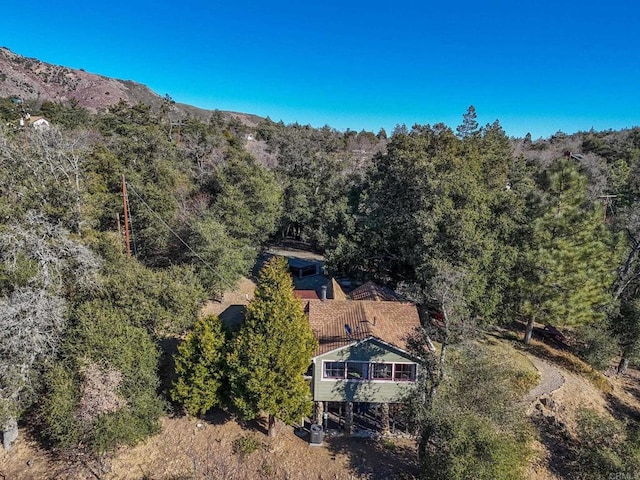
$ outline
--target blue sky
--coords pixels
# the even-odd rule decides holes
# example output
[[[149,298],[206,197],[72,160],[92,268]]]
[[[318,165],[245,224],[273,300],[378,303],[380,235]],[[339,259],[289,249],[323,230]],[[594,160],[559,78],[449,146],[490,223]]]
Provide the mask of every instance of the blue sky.
[[[565,131],[617,129],[640,125],[640,8],[638,1],[559,1],[520,2],[511,0],[392,2],[368,1],[287,1],[253,2],[114,0],[107,2],[50,1],[35,0],[4,5],[0,22],[0,44],[19,54],[103,75],[142,82],[161,95],[170,94],[175,100],[205,108],[252,113],[278,120],[345,129],[378,131],[381,126],[390,132],[396,124],[419,124],[443,122],[455,129],[469,105],[475,105],[481,125],[498,119],[510,136],[546,137],[560,130]]]

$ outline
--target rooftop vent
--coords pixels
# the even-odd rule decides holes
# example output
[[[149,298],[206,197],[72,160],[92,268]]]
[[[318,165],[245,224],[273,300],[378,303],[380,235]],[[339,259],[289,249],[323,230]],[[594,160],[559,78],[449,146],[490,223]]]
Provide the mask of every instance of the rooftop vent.
[[[347,324],[345,324],[344,327],[346,332],[349,337],[351,337],[352,333],[352,331],[351,327]]]

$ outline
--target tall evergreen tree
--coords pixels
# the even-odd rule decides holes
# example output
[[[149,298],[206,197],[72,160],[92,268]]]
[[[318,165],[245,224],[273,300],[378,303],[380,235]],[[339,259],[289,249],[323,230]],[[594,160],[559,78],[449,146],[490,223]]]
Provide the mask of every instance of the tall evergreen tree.
[[[233,403],[246,418],[255,418],[261,411],[269,414],[269,436],[275,436],[275,418],[291,424],[310,412],[311,403],[309,387],[302,376],[311,362],[311,357],[317,345],[300,303],[293,293],[293,284],[284,258],[274,257],[262,268],[254,299],[248,305],[245,320],[228,357],[229,372]]]
[[[339,271],[393,285],[401,283],[417,284],[420,289],[427,289],[440,261],[467,272],[464,295],[473,317],[489,320],[496,311],[509,284],[508,274],[516,254],[512,239],[521,206],[512,192],[505,191],[511,162],[510,145],[499,124],[490,125],[482,134],[464,142],[457,139],[452,130],[441,124],[433,126],[414,126],[410,133],[395,132],[388,145],[387,153],[378,156],[364,183],[355,215],[354,233],[347,232],[327,254],[331,266]]]
[[[236,153],[232,151],[227,162],[215,171],[209,188],[215,199],[211,206],[214,214],[225,226],[230,236],[251,246],[262,245],[275,231],[280,220],[282,205],[282,192],[274,174],[256,162],[251,155]]]
[[[522,311],[528,319],[524,342],[530,342],[534,321],[543,319],[553,324],[572,325],[588,324],[605,317],[605,307],[612,301],[609,292],[614,277],[616,250],[613,238],[603,222],[601,209],[590,205],[587,200],[586,179],[569,159],[556,161],[545,178],[546,192],[541,216],[535,221],[530,244],[523,254],[526,266],[520,281],[520,286],[524,295]]]
[[[221,399],[221,389],[224,381],[225,359],[225,337],[221,322],[217,316],[207,316],[197,321],[193,329],[179,346],[175,361],[176,381],[171,391],[171,398],[183,405],[187,412],[191,415],[205,414],[210,408],[219,404]]]
[[[475,108],[473,105],[468,107],[467,112],[463,116],[463,123],[456,128],[458,138],[464,139],[472,136],[478,133],[478,127],[477,116]]]
[[[618,315],[614,316],[610,319],[610,327],[612,332],[617,340],[620,351],[621,358],[617,368],[617,372],[620,376],[625,373],[631,360],[637,360],[640,356],[640,300],[637,289],[633,289],[620,299],[620,310]]]

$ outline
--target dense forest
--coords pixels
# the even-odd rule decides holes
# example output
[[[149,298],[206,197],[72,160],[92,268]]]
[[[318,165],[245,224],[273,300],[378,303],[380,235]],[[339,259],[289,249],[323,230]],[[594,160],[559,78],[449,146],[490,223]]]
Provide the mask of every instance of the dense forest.
[[[225,391],[191,407],[188,386],[172,386],[166,345],[190,332],[202,332],[214,339],[229,337],[213,319],[200,319],[202,303],[233,288],[243,275],[248,275],[264,246],[289,238],[325,255],[330,274],[389,286],[415,302],[424,313],[443,311],[448,321],[429,335],[441,345],[458,344],[473,331],[518,322],[527,326],[524,341],[529,342],[534,323],[573,327],[583,359],[601,369],[614,357],[620,356],[619,375],[640,355],[640,128],[621,131],[558,133],[548,139],[508,138],[498,121],[481,127],[471,106],[455,130],[443,124],[398,126],[391,132],[342,131],[264,120],[253,128],[215,111],[207,122],[192,118],[172,126],[170,98],[160,109],[123,103],[95,115],[74,104],[24,104],[3,98],[0,107],[0,422],[8,432],[20,421],[32,429],[43,444],[58,451],[85,450],[104,453],[121,444],[131,444],[159,430],[158,418],[181,402],[196,414],[222,402],[219,398],[233,396],[234,385],[219,377],[210,380]],[[494,428],[467,413],[458,424],[450,414],[422,419],[423,430],[448,428],[451,432]],[[49,119],[50,129],[21,128],[17,121],[24,110]],[[123,177],[127,186],[132,256],[126,254],[123,233]],[[444,378],[444,364],[431,379],[432,394]],[[463,391],[464,380],[455,380],[443,398]],[[467,355],[461,351],[451,357],[454,365]],[[223,368],[213,355],[210,369]]]

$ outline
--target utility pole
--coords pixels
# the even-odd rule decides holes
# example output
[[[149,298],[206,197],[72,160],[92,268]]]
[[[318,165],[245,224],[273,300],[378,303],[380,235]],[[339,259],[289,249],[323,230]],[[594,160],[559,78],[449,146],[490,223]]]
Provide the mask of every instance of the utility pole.
[[[122,174],[122,191],[123,199],[124,221],[125,237],[126,247],[126,251],[129,256],[131,256],[130,236],[129,231],[128,201],[128,199],[126,187],[126,183],[124,174]]]

